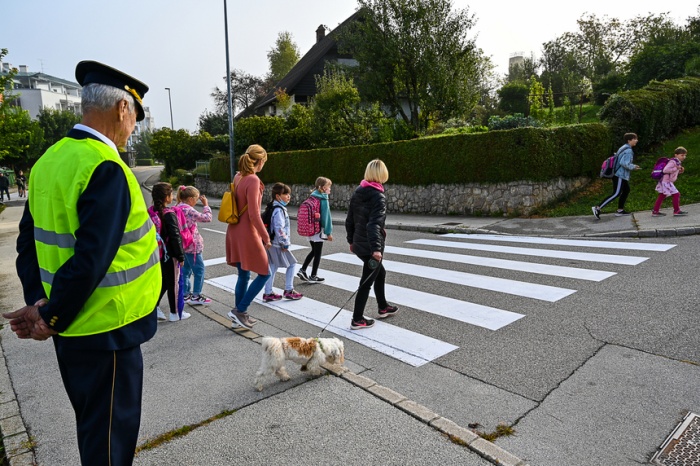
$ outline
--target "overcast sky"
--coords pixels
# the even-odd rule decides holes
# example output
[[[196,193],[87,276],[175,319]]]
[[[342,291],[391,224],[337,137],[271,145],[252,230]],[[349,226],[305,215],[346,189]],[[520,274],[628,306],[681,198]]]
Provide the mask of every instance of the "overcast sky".
[[[225,54],[223,0],[122,0],[118,2],[25,0],[4,2],[0,27],[0,48],[10,49],[4,60],[14,66],[27,65],[30,71],[42,71],[47,74],[73,81],[76,62],[87,59],[100,61],[133,75],[151,87],[143,102],[151,109],[157,128],[171,124],[166,87],[171,88],[173,118],[176,129],[196,130],[199,115],[214,106],[210,94],[215,86],[225,89],[226,59]],[[539,57],[542,43],[553,39],[565,32],[577,30],[576,21],[585,12],[626,20],[638,15],[667,12],[677,24],[685,24],[688,17],[698,15],[698,2],[687,0],[588,0],[584,2],[453,0],[455,7],[468,9],[478,18],[472,34],[477,44],[493,61],[499,73],[506,74],[509,55],[518,52]],[[229,38],[231,68],[238,68],[255,75],[263,75],[268,71],[267,53],[273,46],[279,31],[290,31],[303,56],[315,42],[315,31],[321,23],[333,29],[356,10],[357,0],[270,0],[244,1],[228,0]]]

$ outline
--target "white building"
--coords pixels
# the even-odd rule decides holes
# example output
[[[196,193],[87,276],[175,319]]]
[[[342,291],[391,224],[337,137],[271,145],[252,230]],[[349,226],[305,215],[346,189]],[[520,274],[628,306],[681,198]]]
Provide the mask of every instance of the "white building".
[[[42,108],[49,108],[57,110],[68,110],[80,116],[81,112],[81,86],[77,83],[52,76],[39,72],[30,72],[27,65],[20,65],[13,79],[14,84],[12,92],[16,97],[15,101],[18,106],[28,111],[32,119],[37,119]],[[154,131],[155,123],[148,107],[144,107],[145,119],[136,123],[136,127],[126,146],[130,147],[138,141],[143,131]],[[0,75],[6,75],[13,69],[11,64],[3,62],[0,66]]]

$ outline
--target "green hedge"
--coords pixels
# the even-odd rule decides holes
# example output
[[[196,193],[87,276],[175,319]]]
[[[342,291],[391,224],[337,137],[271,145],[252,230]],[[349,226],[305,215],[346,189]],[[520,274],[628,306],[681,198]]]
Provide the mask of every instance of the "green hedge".
[[[608,124],[617,142],[621,142],[622,134],[630,132],[637,133],[640,139],[637,147],[644,150],[673,136],[683,129],[700,125],[700,78],[690,77],[685,77],[678,79],[659,82],[653,81],[644,88],[613,95],[601,110],[601,119]]]
[[[136,161],[135,162],[137,166],[150,166],[154,165],[154,163],[153,159],[136,159]]]
[[[608,128],[602,124],[583,124],[554,128],[527,128],[471,134],[463,134],[361,146],[270,153],[268,161],[259,175],[265,183],[280,181],[290,184],[313,184],[317,176],[327,176],[338,184],[354,184],[361,180],[367,163],[374,158],[381,158],[389,168],[391,184],[414,185],[441,184],[492,183],[522,180],[543,181],[559,177],[597,176],[602,160],[614,149]],[[210,166],[212,180],[229,181],[228,157],[212,158]]]

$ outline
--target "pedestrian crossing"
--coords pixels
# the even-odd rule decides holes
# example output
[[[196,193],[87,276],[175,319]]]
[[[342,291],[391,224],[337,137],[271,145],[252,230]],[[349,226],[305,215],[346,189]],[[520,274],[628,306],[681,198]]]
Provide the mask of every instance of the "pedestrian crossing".
[[[576,287],[567,288],[535,283],[539,275],[572,279],[566,283],[570,286],[577,280],[600,282],[619,273],[603,269],[607,266],[635,266],[649,260],[654,253],[665,252],[676,246],[668,244],[599,240],[585,240],[516,236],[447,234],[435,239],[415,239],[404,242],[410,247],[386,246],[384,256],[404,258],[401,262],[385,258],[383,264],[390,276],[399,275],[423,278],[433,284],[434,294],[386,283],[386,294],[394,304],[489,330],[497,331],[526,317],[520,313],[445,296],[440,293],[440,283],[479,289],[530,299],[555,303],[577,292]],[[262,303],[262,293],[255,301],[262,305],[320,328],[329,324],[328,331],[371,348],[413,366],[421,366],[458,348],[452,344],[405,329],[386,321],[378,321],[373,328],[356,331],[350,330],[352,302],[348,303],[349,308],[338,312],[339,303],[326,303],[306,297],[298,301],[282,301]],[[326,279],[323,285],[352,293],[357,289],[362,263],[354,254],[333,253],[323,256],[324,263],[339,263],[352,265],[356,272],[344,273],[323,269],[318,274]],[[233,293],[237,275],[228,275],[207,280],[208,284]],[[465,264],[488,270],[489,274],[469,273],[454,270],[453,264]],[[523,273],[521,280],[492,276],[500,270]],[[513,259],[465,254],[461,251],[476,251],[508,256],[513,255]],[[576,262],[598,263],[595,269],[575,266]],[[205,260],[206,266],[225,263],[225,258]],[[562,261],[568,265],[541,264],[542,257],[551,262]],[[437,267],[424,265],[426,258],[443,265]],[[291,250],[307,249],[307,246],[292,245]],[[284,274],[286,269],[279,269],[277,273]],[[597,249],[606,249],[600,252],[590,252]]]

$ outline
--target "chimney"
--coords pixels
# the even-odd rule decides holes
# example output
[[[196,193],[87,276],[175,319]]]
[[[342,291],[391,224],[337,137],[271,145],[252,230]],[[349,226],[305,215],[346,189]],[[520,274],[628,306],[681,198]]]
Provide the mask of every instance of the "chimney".
[[[28,66],[26,65],[20,65],[19,67],[19,71],[22,73],[28,73]]]
[[[318,43],[324,39],[325,37],[325,28],[323,25],[319,25],[319,26],[316,31],[316,43]]]

